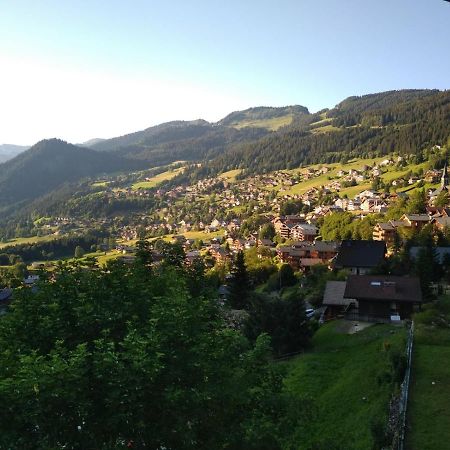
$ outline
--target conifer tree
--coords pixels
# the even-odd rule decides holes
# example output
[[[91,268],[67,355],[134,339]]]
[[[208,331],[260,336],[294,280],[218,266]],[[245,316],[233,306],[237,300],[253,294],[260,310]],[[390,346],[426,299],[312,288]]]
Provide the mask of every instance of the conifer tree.
[[[232,277],[230,289],[230,303],[233,308],[240,309],[246,309],[248,301],[249,287],[249,281],[248,274],[243,251],[239,251],[236,256],[231,271]]]

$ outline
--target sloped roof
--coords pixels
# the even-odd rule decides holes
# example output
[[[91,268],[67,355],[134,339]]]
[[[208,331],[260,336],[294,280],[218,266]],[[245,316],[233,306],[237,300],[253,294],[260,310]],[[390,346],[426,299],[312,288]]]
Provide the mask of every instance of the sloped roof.
[[[378,266],[383,261],[386,251],[386,245],[384,241],[358,240],[343,240],[335,261],[335,267],[339,268],[354,267],[360,267],[369,268]]]
[[[346,287],[346,281],[328,281],[325,290],[323,300],[323,305],[328,306],[334,305],[337,306],[346,306],[353,301],[350,299],[344,298],[344,295]]]
[[[422,295],[419,278],[415,277],[379,276],[352,275],[348,277],[344,295],[345,298],[355,298],[358,300],[369,300],[390,301],[411,302],[418,303],[422,302]]]
[[[377,223],[377,225],[380,229],[384,230],[389,231],[395,230],[395,228],[391,223],[387,222],[379,222],[381,223]]]

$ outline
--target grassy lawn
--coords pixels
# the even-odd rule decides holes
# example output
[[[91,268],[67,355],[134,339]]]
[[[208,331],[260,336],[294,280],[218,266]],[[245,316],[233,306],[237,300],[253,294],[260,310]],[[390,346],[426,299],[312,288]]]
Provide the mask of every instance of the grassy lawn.
[[[415,322],[416,326],[412,378],[408,408],[408,415],[407,422],[408,426],[406,448],[412,450],[450,449],[450,324],[450,298],[440,299],[439,304],[427,305],[425,312],[416,315]]]
[[[286,388],[295,395],[312,400],[313,410],[310,418],[299,433],[299,449],[323,448],[352,450],[357,449],[363,450],[372,449],[374,444],[371,428],[374,423],[384,425],[387,421],[389,401],[394,388],[393,384],[384,380],[383,375],[390,372],[389,353],[397,350],[404,351],[406,333],[404,329],[388,325],[374,325],[353,335],[342,333],[349,322],[333,321],[321,327],[313,338],[313,350],[286,363],[288,371],[285,381]]]
[[[152,188],[156,186],[162,182],[170,180],[185,169],[183,167],[175,169],[166,171],[154,176],[148,181],[143,181],[132,184],[132,189],[135,190],[141,189]]]

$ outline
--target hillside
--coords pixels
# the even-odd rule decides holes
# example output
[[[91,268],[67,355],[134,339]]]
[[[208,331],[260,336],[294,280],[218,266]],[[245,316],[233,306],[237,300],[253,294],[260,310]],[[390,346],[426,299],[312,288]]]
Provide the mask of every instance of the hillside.
[[[78,147],[57,139],[42,141],[14,158],[0,165],[0,206],[5,206],[9,204],[15,204],[36,198],[47,193],[65,183],[98,174],[136,168],[138,164],[110,154],[104,154],[85,148]]]
[[[219,125],[233,127],[239,129],[249,127],[259,127],[268,129],[274,131],[284,126],[290,125],[294,120],[296,118],[303,115],[309,115],[308,108],[297,105],[293,106],[279,107],[256,107],[241,111],[235,111],[228,115],[217,123]]]
[[[293,168],[308,164],[342,162],[355,157],[373,157],[382,156],[395,151],[401,154],[418,154],[427,146],[435,144],[445,144],[450,136],[450,91],[397,91],[347,99],[335,108],[320,115],[319,120],[308,125],[311,116],[306,116],[306,121],[279,131],[254,142],[235,147],[212,162],[210,166],[212,172],[218,173],[243,167],[249,174],[262,173],[273,170]]]
[[[450,135],[450,91],[424,90],[404,90],[347,98],[331,110],[324,110],[311,115],[304,106],[290,106],[281,108],[259,107],[232,113],[214,125],[203,120],[169,122],[121,137],[90,143],[90,148],[70,145],[57,140],[43,141],[15,158],[0,166],[0,207],[19,204],[49,194],[54,198],[63,198],[55,192],[64,183],[78,183],[84,177],[117,171],[130,171],[166,166],[177,161],[186,161],[186,169],[171,180],[172,185],[191,183],[208,176],[239,169],[239,177],[267,173],[277,170],[293,169],[319,163],[345,163],[356,158],[374,159],[393,153],[415,155],[417,164],[424,160],[423,150],[432,146],[446,144]],[[255,125],[280,123],[291,119],[290,124],[274,131]],[[138,178],[131,183],[146,181]],[[70,195],[71,189],[62,196]]]
[[[148,161],[153,166],[169,164],[175,161],[182,160],[191,161],[209,159],[223,153],[230,147],[238,143],[253,141],[267,134],[267,130],[250,128],[243,130],[212,124],[203,120],[194,121],[177,121],[166,123],[124,136],[102,141],[91,146],[94,150],[106,152],[113,152],[124,157]]]

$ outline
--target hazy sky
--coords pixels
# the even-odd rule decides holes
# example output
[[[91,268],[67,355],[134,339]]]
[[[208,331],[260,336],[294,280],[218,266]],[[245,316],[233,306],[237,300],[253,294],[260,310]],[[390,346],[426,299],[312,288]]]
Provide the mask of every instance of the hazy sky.
[[[111,137],[142,129],[168,120],[205,118],[214,122],[232,111],[252,106],[301,104],[313,111],[332,106],[347,96],[404,88],[450,88],[450,3],[440,0],[271,0],[188,0],[155,1],[115,0],[0,0],[0,143],[31,144],[43,138],[58,137],[75,143],[96,137]]]

